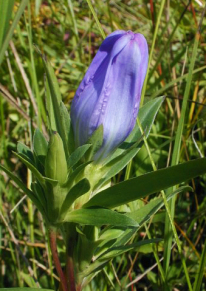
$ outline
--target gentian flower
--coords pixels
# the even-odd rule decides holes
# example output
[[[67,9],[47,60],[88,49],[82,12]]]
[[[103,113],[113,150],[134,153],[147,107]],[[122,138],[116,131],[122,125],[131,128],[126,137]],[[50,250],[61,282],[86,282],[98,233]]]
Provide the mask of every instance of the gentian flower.
[[[148,60],[148,49],[147,42],[143,35],[138,33],[134,33],[130,31],[117,30],[109,35],[103,42],[100,47],[77,90],[72,103],[71,110],[71,119],[74,132],[75,142],[77,147],[86,143],[89,138],[96,129],[102,124],[103,126],[103,144],[96,154],[94,158],[100,160],[104,158],[125,140],[132,130],[135,124],[140,102],[141,92],[147,68]]]

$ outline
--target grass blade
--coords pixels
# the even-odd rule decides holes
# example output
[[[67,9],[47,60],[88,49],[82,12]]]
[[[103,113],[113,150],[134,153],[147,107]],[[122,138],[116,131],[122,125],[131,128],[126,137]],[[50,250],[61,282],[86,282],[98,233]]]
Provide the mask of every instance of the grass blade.
[[[2,63],[4,56],[5,52],[7,49],[10,41],[13,35],[13,33],[17,25],[19,20],[23,13],[25,8],[27,5],[29,1],[30,0],[22,0],[22,1],[16,14],[13,22],[9,29],[2,46],[0,52],[0,64]]]
[[[197,30],[195,37],[190,65],[189,70],[186,86],[183,98],[183,102],[182,107],[181,114],[177,129],[175,141],[174,148],[172,156],[172,160],[171,165],[174,166],[178,164],[180,155],[180,151],[183,129],[185,120],[186,112],[189,96],[191,86],[193,71],[196,59],[198,46],[200,37],[200,30],[201,22],[200,20],[200,24]],[[171,227],[170,220],[168,216],[166,216],[165,223],[165,238],[164,259],[164,268],[166,273],[167,273],[169,265],[171,253],[172,237]],[[175,218],[174,217],[175,209],[175,198],[174,198],[169,202],[169,206],[171,214],[171,219]],[[205,13],[206,5],[203,11],[202,16],[202,20]],[[171,188],[170,191],[174,191],[174,188]]]
[[[0,9],[1,13],[0,24],[0,49],[2,44],[2,43],[8,30],[9,22],[11,18],[12,14],[12,12],[14,4],[14,0],[10,0],[4,1],[6,0],[0,0]]]
[[[203,277],[206,264],[206,240],[204,246],[204,247],[200,261],[199,268],[196,275],[195,282],[193,287],[193,291],[200,291],[201,285],[202,285],[202,281]]]

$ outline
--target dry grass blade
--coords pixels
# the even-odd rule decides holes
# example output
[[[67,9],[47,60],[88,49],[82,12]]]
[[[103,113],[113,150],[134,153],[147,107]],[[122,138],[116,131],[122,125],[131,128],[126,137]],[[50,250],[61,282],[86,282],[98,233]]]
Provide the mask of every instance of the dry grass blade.
[[[28,79],[26,73],[24,69],[18,53],[14,44],[13,41],[10,41],[10,46],[15,57],[16,61],[17,64],[21,73],[23,79],[29,96],[35,112],[37,116],[38,113],[38,110],[36,102]]]
[[[28,121],[32,121],[31,120],[28,114],[23,110],[22,110],[15,99],[10,93],[4,86],[0,84],[0,92],[5,99],[22,115],[22,117]],[[36,129],[37,125],[35,123],[33,124]]]

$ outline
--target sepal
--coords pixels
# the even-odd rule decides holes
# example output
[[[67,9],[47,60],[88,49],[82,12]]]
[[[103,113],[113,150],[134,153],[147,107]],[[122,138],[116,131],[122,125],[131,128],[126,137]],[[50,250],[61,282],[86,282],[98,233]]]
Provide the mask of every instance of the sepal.
[[[45,173],[47,177],[56,180],[60,183],[60,185],[64,184],[67,178],[67,166],[65,153],[63,143],[61,138],[57,132],[56,132],[51,135],[48,147],[48,149],[45,162]]]

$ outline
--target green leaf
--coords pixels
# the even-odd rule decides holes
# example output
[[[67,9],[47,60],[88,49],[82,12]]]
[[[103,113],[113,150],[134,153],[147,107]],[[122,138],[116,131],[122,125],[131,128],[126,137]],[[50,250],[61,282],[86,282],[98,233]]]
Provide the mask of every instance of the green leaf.
[[[99,189],[104,183],[110,179],[125,167],[129,162],[138,152],[141,148],[143,144],[141,141],[142,139],[142,135],[140,130],[137,124],[129,136],[114,152],[114,153],[105,160],[102,169],[102,177],[94,187],[94,189]],[[159,97],[145,104],[139,111],[138,117],[141,121],[145,136],[148,137],[150,131],[153,123],[161,105],[164,100],[164,97]]]
[[[83,209],[75,210],[71,212],[68,212],[63,222],[72,222],[79,223],[85,225],[96,225],[94,226],[101,225],[108,225],[106,224],[118,226],[133,227],[137,227],[138,225],[135,221],[123,214],[107,209],[97,208],[93,208],[95,209]]]
[[[70,117],[66,113],[66,109],[61,102],[61,94],[59,88],[58,82],[53,69],[50,63],[44,58],[43,61],[47,77],[48,85],[47,90],[49,87],[50,94],[47,94],[48,114],[49,112],[50,124],[55,128],[50,128],[54,131],[57,131],[61,138],[64,146],[66,158],[68,158],[68,132],[70,128]],[[69,126],[69,128],[66,127]]]
[[[31,164],[35,165],[35,162],[33,154],[29,147],[28,147],[24,144],[20,142],[18,142],[17,145],[17,150],[18,152],[22,157],[27,159]]]
[[[120,183],[101,192],[97,194],[83,206],[84,208],[94,206],[98,206],[102,207],[111,208],[139,199],[151,194],[170,187],[205,173],[206,171],[206,158],[194,160],[174,166],[158,170]]]
[[[53,186],[56,186],[58,183],[58,181],[53,179],[47,178],[49,177],[44,177],[44,180]]]
[[[31,171],[34,175],[39,181],[40,183],[44,184],[44,179],[41,173],[36,169],[34,165],[33,165],[28,161],[20,155],[14,152],[12,153],[21,160]]]
[[[153,243],[158,243],[163,240],[159,238],[155,238],[157,239],[150,239],[139,241],[139,242],[127,245],[122,245],[110,248],[99,257],[98,260],[105,259],[110,259],[117,256],[118,255],[125,253],[132,250],[135,250],[141,246],[146,245]]]
[[[151,201],[147,204],[145,205],[141,208],[135,211],[128,213],[127,212],[127,216],[138,222],[140,226],[144,224],[145,222],[151,218],[151,216],[155,214],[160,208],[164,206],[164,203],[162,198],[158,198]],[[167,201],[168,201],[175,195],[181,192],[186,191],[193,191],[193,188],[192,188],[188,186],[184,186],[177,189],[167,197]]]
[[[138,146],[141,141],[142,140],[140,140],[135,143],[129,148],[125,150],[122,154],[118,156],[105,165],[101,171],[103,172],[103,176],[94,187],[94,189],[98,189],[99,188],[114,176],[122,170],[137,153],[138,152],[140,148]]]
[[[38,129],[36,129],[34,133],[33,142],[34,151],[41,162],[41,160],[43,165],[44,165],[45,159],[47,152],[48,147],[48,143],[45,138],[41,131]]]
[[[81,159],[85,154],[87,151],[91,146],[91,144],[87,144],[83,145],[77,148],[70,156],[68,160],[68,169],[74,167]]]
[[[65,138],[66,146],[68,153],[69,154],[71,154],[74,150],[74,142],[73,131],[70,118],[70,115],[66,107],[62,101],[60,103],[60,108],[61,124],[64,134]],[[69,155],[67,155],[66,154],[67,159]]]
[[[48,147],[48,150],[45,162],[45,173],[47,177],[51,179],[56,180],[61,184],[62,184],[66,181],[67,175],[67,166],[65,153],[63,143],[61,138],[57,132],[51,135]]]
[[[120,228],[117,229],[112,227],[107,228],[106,230],[104,229],[102,234],[100,235],[99,240],[102,240],[103,242],[112,240],[117,238],[123,234],[125,230]]]
[[[32,182],[31,184],[31,188],[32,190],[36,195],[37,198],[38,196],[38,200],[39,200],[41,204],[45,211],[47,208],[47,202],[46,197],[44,191],[45,190],[41,187],[40,183],[36,182]]]
[[[26,273],[25,273],[22,271],[20,271],[20,275],[28,287],[29,286],[31,288],[32,288],[34,287],[35,289],[36,283],[34,279],[30,274]],[[17,289],[19,289],[18,287]]]
[[[86,144],[90,144],[92,145],[90,149],[85,156],[86,160],[88,161],[92,160],[95,154],[99,149],[102,145],[103,141],[103,125],[101,124],[93,133],[91,136],[88,140]]]
[[[45,89],[46,103],[46,107],[48,115],[49,127],[50,131],[52,132],[57,131],[57,128],[54,114],[54,110],[53,108],[51,96],[49,84],[47,79],[46,81],[45,84]]]
[[[68,193],[67,189],[61,187],[59,184],[53,185],[50,183],[46,182],[46,189],[45,194],[47,202],[47,211],[49,219],[49,220],[52,224],[56,224],[58,221],[59,216],[61,207],[62,207],[63,201],[65,200],[66,196]]]
[[[82,180],[77,183],[77,184],[73,186],[67,195],[65,199],[61,208],[61,209],[60,213],[61,217],[60,219],[64,220],[64,215],[65,217],[66,213],[69,209],[75,200],[81,196],[86,193],[90,190],[90,184],[88,180],[86,179],[82,179]]]
[[[89,162],[85,162],[87,163],[82,164],[76,168],[75,169],[74,171],[70,174],[68,179],[64,185],[62,185],[63,188],[70,189],[73,184],[75,181],[75,179],[81,175],[83,180],[84,176],[82,173],[85,169],[91,162],[90,160]]]

